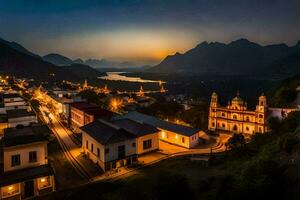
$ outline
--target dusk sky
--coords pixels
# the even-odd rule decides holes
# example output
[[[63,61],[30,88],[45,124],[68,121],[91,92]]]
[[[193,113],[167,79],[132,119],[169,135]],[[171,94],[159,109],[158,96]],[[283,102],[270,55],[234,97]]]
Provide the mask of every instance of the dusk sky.
[[[245,38],[261,44],[282,43],[294,46],[300,38],[300,0],[294,0],[170,0],[134,0],[130,1],[120,0],[95,1],[91,0],[41,0],[0,0],[0,37],[10,41],[16,41],[32,51],[41,55],[49,53],[59,53],[72,58],[103,58],[115,60],[132,61],[144,63],[157,63],[167,55],[178,51],[182,53],[203,41],[212,41],[227,42],[241,38]]]

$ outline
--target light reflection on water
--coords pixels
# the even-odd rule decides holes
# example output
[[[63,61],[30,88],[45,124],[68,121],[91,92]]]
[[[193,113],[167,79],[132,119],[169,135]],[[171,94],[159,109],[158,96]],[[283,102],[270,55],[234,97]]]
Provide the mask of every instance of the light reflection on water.
[[[107,76],[97,77],[100,79],[108,80],[121,81],[135,82],[150,83],[160,83],[160,81],[154,80],[149,80],[143,79],[139,77],[127,77],[120,74],[125,73],[127,72],[106,72],[107,74]],[[163,81],[162,83],[164,83]]]

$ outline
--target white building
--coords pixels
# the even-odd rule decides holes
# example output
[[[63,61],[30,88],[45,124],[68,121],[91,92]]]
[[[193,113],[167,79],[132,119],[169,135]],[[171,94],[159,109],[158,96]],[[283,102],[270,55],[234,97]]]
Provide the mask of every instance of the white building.
[[[199,135],[204,132],[200,130],[201,129],[175,124],[170,122],[164,121],[152,116],[147,115],[137,112],[130,112],[126,114],[125,115],[116,117],[116,119],[129,119],[134,121],[151,125],[155,127],[160,130],[159,137],[160,140],[171,144],[187,148],[192,148],[197,146],[199,142]]]
[[[136,137],[131,133],[108,122],[101,120],[97,120],[93,122],[86,125],[81,128],[82,132],[82,150],[92,161],[96,163],[105,171],[121,167],[126,165],[130,165],[137,161],[136,146]]]
[[[29,126],[30,124],[37,123],[38,121],[36,116],[34,112],[33,111],[29,111],[25,109],[16,109],[14,110],[7,110],[7,116],[8,128],[11,128],[19,126]]]
[[[32,127],[27,127],[20,129],[10,128],[5,130],[5,134],[3,138],[3,165],[4,163],[3,171],[0,172],[0,199],[25,199],[46,194],[55,191],[54,173],[51,167],[48,163],[47,147],[49,131],[46,126],[34,126]]]

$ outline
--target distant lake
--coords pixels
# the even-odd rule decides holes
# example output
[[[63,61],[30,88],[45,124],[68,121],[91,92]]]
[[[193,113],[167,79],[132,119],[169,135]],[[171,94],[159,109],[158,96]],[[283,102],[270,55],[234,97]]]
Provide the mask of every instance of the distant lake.
[[[97,77],[100,79],[116,81],[123,81],[134,82],[151,83],[159,83],[160,81],[155,80],[151,80],[143,79],[139,77],[128,77],[120,74],[128,73],[126,72],[106,72],[107,74],[107,76]]]

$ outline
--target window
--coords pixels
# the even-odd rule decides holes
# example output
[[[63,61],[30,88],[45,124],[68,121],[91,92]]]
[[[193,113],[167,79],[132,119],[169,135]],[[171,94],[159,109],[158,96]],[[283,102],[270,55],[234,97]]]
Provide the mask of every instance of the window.
[[[246,127],[246,131],[249,131],[249,127]]]
[[[259,114],[259,118],[263,118],[263,115],[261,114]]]
[[[237,117],[236,115],[235,115],[233,115],[233,119],[235,119],[236,121]]]
[[[106,148],[105,150],[105,154],[108,154],[109,152],[109,148]]]
[[[88,149],[88,140],[86,140],[86,149]]]
[[[246,121],[250,121],[249,118],[249,116],[247,116],[246,119]]]
[[[97,157],[101,158],[100,157],[100,150],[101,149],[97,148]]]
[[[263,128],[259,127],[259,132],[262,133],[262,129]]]
[[[32,151],[30,152],[29,153],[29,161],[30,163],[37,162],[37,152],[36,151]]]
[[[13,155],[11,158],[11,165],[12,167],[17,166],[21,165],[20,164],[20,155]]]
[[[182,137],[182,143],[185,143],[185,139],[186,138]]]
[[[6,186],[2,188],[2,196],[3,198],[8,197],[10,197],[16,195],[20,193],[20,185],[18,184],[14,184],[12,185]]]
[[[225,117],[225,113],[222,113],[222,117]]]
[[[213,121],[212,123],[212,127],[215,127],[215,123]]]
[[[136,143],[134,141],[132,144],[132,147],[136,147]]]
[[[233,131],[237,131],[237,125],[234,125],[233,127]]]
[[[39,189],[43,189],[51,186],[51,180],[49,176],[45,177],[43,177],[38,179],[38,187]]]
[[[222,127],[225,128],[225,124],[223,122]]]
[[[91,152],[93,152],[94,147],[92,143],[91,146]]]
[[[152,140],[150,139],[151,140],[147,140],[143,141],[143,148],[144,150],[149,149],[152,147]]]

